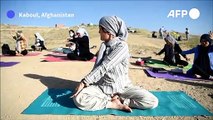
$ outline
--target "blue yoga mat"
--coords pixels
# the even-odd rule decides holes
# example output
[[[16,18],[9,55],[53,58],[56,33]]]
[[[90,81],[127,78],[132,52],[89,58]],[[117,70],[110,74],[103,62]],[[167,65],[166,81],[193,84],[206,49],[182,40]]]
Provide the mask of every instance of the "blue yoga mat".
[[[197,102],[193,99],[181,91],[170,91],[152,92],[158,97],[159,101],[159,105],[157,108],[153,109],[145,110],[133,109],[133,112],[131,113],[113,109],[107,109],[96,111],[83,111],[79,109],[74,105],[73,101],[69,98],[72,94],[71,90],[65,89],[47,89],[46,91],[42,93],[39,97],[30,104],[30,106],[25,109],[22,113],[23,114],[52,114],[63,115],[67,114],[80,115],[108,115],[110,114],[120,116],[196,116],[203,115],[212,116],[213,114],[211,113],[203,107]]]

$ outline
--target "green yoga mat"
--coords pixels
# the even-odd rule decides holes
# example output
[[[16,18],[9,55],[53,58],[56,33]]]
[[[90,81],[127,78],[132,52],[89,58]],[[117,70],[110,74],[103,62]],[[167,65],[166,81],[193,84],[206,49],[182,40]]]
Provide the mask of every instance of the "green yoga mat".
[[[213,114],[211,113],[203,107],[197,102],[193,99],[181,91],[172,91],[168,92],[166,91],[156,92],[152,92],[158,97],[159,101],[159,105],[157,108],[153,109],[145,110],[133,109],[133,113],[128,113],[123,111],[111,109],[107,109],[96,111],[83,111],[77,108],[76,107],[73,102],[72,99],[68,98],[73,94],[70,90],[66,89],[48,89],[42,93],[39,97],[30,104],[30,106],[25,109],[22,113],[23,114],[48,114],[65,115],[69,114],[78,115],[108,115],[110,114],[120,116],[196,116],[203,115],[212,116]]]
[[[173,66],[165,64],[163,61],[153,59],[149,59],[148,61],[147,59],[146,65],[150,67],[164,68],[167,69],[172,69],[179,68],[177,66]],[[192,66],[193,65],[189,64],[181,69],[185,70],[183,71],[185,71],[189,70]]]

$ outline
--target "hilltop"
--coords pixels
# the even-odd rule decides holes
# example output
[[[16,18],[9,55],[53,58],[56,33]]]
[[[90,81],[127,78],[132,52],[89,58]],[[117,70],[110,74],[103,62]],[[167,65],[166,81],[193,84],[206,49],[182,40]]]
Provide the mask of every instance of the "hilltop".
[[[11,48],[15,48],[15,43],[11,36],[16,34],[14,33],[18,30],[22,30],[25,36],[28,40],[28,46],[30,49],[30,46],[34,44],[34,33],[38,32],[43,36],[46,41],[46,46],[50,49],[56,48],[59,47],[64,47],[66,39],[67,39],[69,29],[77,30],[78,28],[77,26],[67,27],[58,28],[52,27],[45,27],[25,26],[9,25],[5,24],[1,24],[1,47],[3,43],[5,43],[9,44]],[[161,49],[164,43],[164,40],[156,38],[151,38],[151,31],[144,29],[132,28],[138,32],[134,33],[130,33],[128,39],[127,43],[128,42],[131,54],[133,54],[137,53],[141,51],[152,50],[152,51]],[[99,36],[98,27],[97,25],[93,25],[91,26],[84,26],[87,31],[88,31],[90,40],[90,45],[92,46],[94,45],[99,46],[101,42]],[[179,44],[184,48],[190,48],[198,44],[198,41],[199,37],[195,35],[191,35],[191,39],[188,41],[180,41]],[[185,34],[181,33],[182,37],[183,36]]]

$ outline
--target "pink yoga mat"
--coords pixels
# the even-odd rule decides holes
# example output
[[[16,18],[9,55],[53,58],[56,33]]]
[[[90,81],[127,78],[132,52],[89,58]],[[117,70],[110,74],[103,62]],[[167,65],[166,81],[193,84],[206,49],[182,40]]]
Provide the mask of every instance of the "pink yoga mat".
[[[69,60],[66,55],[67,54],[49,54],[47,55],[46,55],[45,59],[44,57],[42,62],[60,62],[75,61],[80,61],[78,60]],[[96,61],[96,57],[92,58],[94,59],[89,60],[89,62],[95,62]],[[86,60],[85,62],[87,62]]]

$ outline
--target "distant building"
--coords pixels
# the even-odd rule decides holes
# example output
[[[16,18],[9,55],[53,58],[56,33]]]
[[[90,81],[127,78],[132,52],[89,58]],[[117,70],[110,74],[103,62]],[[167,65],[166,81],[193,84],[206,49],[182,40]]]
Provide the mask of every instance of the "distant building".
[[[81,23],[81,26],[85,26],[86,24],[85,23]]]
[[[88,23],[87,26],[93,26],[93,23]]]
[[[63,24],[55,24],[55,28],[62,28],[66,26]]]
[[[129,33],[136,33],[137,31],[136,30],[131,28],[132,27],[128,27],[127,29]]]

